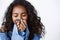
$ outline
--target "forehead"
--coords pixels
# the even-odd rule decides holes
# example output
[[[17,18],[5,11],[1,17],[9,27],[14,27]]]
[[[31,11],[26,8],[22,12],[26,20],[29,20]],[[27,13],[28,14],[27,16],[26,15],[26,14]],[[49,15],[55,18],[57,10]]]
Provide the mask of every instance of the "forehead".
[[[24,6],[20,5],[16,6],[13,8],[12,14],[13,13],[21,13],[26,12],[26,8]]]

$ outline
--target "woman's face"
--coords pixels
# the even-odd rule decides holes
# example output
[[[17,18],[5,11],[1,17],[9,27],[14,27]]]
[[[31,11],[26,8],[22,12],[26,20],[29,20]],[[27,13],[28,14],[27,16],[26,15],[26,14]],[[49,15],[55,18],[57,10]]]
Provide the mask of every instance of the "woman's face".
[[[12,19],[14,23],[16,20],[17,19],[22,19],[22,20],[26,25],[27,21],[27,16],[28,18],[27,12],[24,6],[18,5],[19,6],[15,6],[13,9],[12,14]]]

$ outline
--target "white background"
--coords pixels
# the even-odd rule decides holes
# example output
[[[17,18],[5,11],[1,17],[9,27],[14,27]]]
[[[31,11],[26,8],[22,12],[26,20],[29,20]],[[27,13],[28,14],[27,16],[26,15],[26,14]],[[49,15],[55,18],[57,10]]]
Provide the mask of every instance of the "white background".
[[[29,0],[27,1],[31,2],[32,6],[33,4],[36,9],[38,13],[38,16],[42,17],[41,18],[42,23],[45,25],[45,28],[47,32],[45,35],[46,36],[42,39],[40,40],[60,40],[60,29],[59,31],[60,27],[60,0]],[[12,1],[13,0],[0,0],[0,26],[1,28],[2,19],[7,8]]]

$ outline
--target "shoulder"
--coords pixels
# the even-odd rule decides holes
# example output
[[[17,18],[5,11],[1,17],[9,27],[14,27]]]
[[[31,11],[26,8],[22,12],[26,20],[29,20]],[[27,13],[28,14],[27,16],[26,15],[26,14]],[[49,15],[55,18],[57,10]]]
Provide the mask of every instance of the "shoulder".
[[[7,40],[7,37],[5,32],[0,32],[0,39],[3,40]]]
[[[2,25],[1,29],[0,27],[0,39],[3,40],[7,40],[7,36],[5,31],[6,29],[5,30],[5,25]]]

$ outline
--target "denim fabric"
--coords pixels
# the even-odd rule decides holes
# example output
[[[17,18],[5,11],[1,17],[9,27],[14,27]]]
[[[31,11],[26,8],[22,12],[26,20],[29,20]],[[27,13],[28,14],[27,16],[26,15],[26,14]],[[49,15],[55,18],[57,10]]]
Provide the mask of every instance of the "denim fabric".
[[[13,32],[9,31],[11,32],[8,33],[11,38],[11,40],[28,40],[29,33],[28,26],[26,26],[26,32],[22,32],[20,29],[19,32],[15,23],[14,25]],[[9,40],[8,36],[7,38],[5,31],[4,33],[0,33],[0,39],[3,40]],[[34,36],[33,40],[40,40],[41,36],[40,38],[40,34],[39,36],[36,34],[34,34]]]

